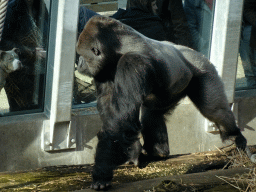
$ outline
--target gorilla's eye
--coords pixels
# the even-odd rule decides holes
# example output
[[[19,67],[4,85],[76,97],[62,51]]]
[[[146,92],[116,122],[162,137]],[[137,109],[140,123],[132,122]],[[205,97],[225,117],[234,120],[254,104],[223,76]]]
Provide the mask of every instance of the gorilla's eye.
[[[93,48],[91,49],[93,53],[97,56],[98,56],[102,53],[96,48]]]

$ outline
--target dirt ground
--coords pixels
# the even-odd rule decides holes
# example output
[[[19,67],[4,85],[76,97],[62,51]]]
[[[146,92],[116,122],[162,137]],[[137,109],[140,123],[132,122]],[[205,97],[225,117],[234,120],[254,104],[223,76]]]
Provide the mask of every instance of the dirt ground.
[[[154,161],[145,161],[138,167],[131,165],[121,165],[115,172],[112,187],[109,191],[134,191],[134,186],[138,191],[147,192],[158,192],[181,191],[240,191],[245,191],[248,186],[247,182],[241,182],[241,177],[245,174],[252,173],[246,179],[253,177],[255,185],[256,174],[250,170],[255,170],[256,165],[252,163],[248,160],[247,156],[242,153],[237,151],[233,145],[224,149],[220,149],[211,152],[187,154],[171,156],[165,159]],[[66,166],[59,166],[47,167],[35,170],[25,172],[5,173],[0,173],[0,191],[83,191],[90,192],[91,175],[92,165],[86,165]],[[252,146],[251,149],[256,154],[256,146]],[[240,182],[236,182],[240,179]]]

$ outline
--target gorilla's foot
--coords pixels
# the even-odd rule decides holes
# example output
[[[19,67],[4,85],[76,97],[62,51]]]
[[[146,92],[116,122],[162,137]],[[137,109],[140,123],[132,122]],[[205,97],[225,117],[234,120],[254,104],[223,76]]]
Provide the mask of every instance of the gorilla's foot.
[[[97,165],[97,161],[96,161],[94,166],[93,168],[92,177],[93,181],[91,185],[91,188],[97,190],[106,190],[111,187],[111,183],[113,176],[113,166],[112,166],[108,164],[104,164],[98,163]],[[100,159],[95,158],[97,159],[95,160],[99,160]]]
[[[139,140],[136,141],[136,142],[132,144],[132,146],[127,149],[128,151],[127,153],[128,157],[128,161],[125,163],[128,164],[131,162],[135,165],[138,166],[139,164],[139,157],[142,152],[143,154],[142,150],[143,152],[142,146]]]
[[[169,147],[168,143],[164,143],[162,144],[158,144],[154,145],[153,152],[152,156],[153,154],[153,156],[166,157],[169,155]]]
[[[168,143],[164,143],[160,144],[156,144],[153,146],[145,146],[144,144],[143,148],[146,152],[148,156],[155,157],[157,157],[164,158],[169,156],[169,147]]]
[[[100,181],[102,182],[96,181],[91,184],[91,188],[95,190],[105,190],[111,187],[111,182],[109,181],[110,182],[106,182]]]

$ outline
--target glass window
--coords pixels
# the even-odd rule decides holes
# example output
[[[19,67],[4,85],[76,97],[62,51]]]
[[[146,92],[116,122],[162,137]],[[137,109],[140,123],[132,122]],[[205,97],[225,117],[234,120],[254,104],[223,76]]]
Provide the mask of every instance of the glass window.
[[[188,24],[192,38],[192,40],[193,48],[198,51],[202,53],[208,58],[209,58],[211,37],[212,33],[213,20],[214,14],[214,8],[215,0],[183,0],[183,3],[184,9],[187,19]]]
[[[7,10],[5,22],[2,37],[0,44],[1,55],[0,70],[1,87],[0,94],[0,116],[38,112],[43,111],[44,91],[47,65],[46,64],[47,48],[48,44],[49,22],[49,18],[50,0],[9,0]]]
[[[255,89],[256,87],[256,24],[255,26],[256,20],[256,1],[252,1],[246,0],[244,2],[244,6],[241,31],[240,43],[238,60],[238,64],[236,82],[236,90],[249,89]]]
[[[85,75],[80,74],[76,68],[75,72],[74,87],[74,91],[73,93],[74,97],[73,104],[86,104],[96,101],[96,89],[94,84],[93,83],[93,78],[90,77]]]

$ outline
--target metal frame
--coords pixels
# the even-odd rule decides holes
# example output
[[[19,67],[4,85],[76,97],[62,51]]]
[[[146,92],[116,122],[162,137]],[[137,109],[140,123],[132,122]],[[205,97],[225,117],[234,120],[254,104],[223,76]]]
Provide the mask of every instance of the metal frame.
[[[49,99],[50,100],[46,99],[45,107],[47,114],[50,118],[49,121],[44,121],[44,144],[43,148],[47,151],[60,150],[76,148],[75,140],[76,136],[75,127],[71,125],[71,114],[73,91],[74,66],[75,56],[75,49],[77,34],[77,26],[78,14],[79,0],[67,0],[55,2],[52,6],[57,6],[58,10],[56,31],[56,37],[55,46],[51,45],[51,47],[55,47],[54,64],[49,66],[50,69],[49,74],[52,73],[51,80],[51,84],[49,84],[50,76],[48,82],[48,87],[47,92],[51,91],[51,94],[45,94],[49,95]]]

